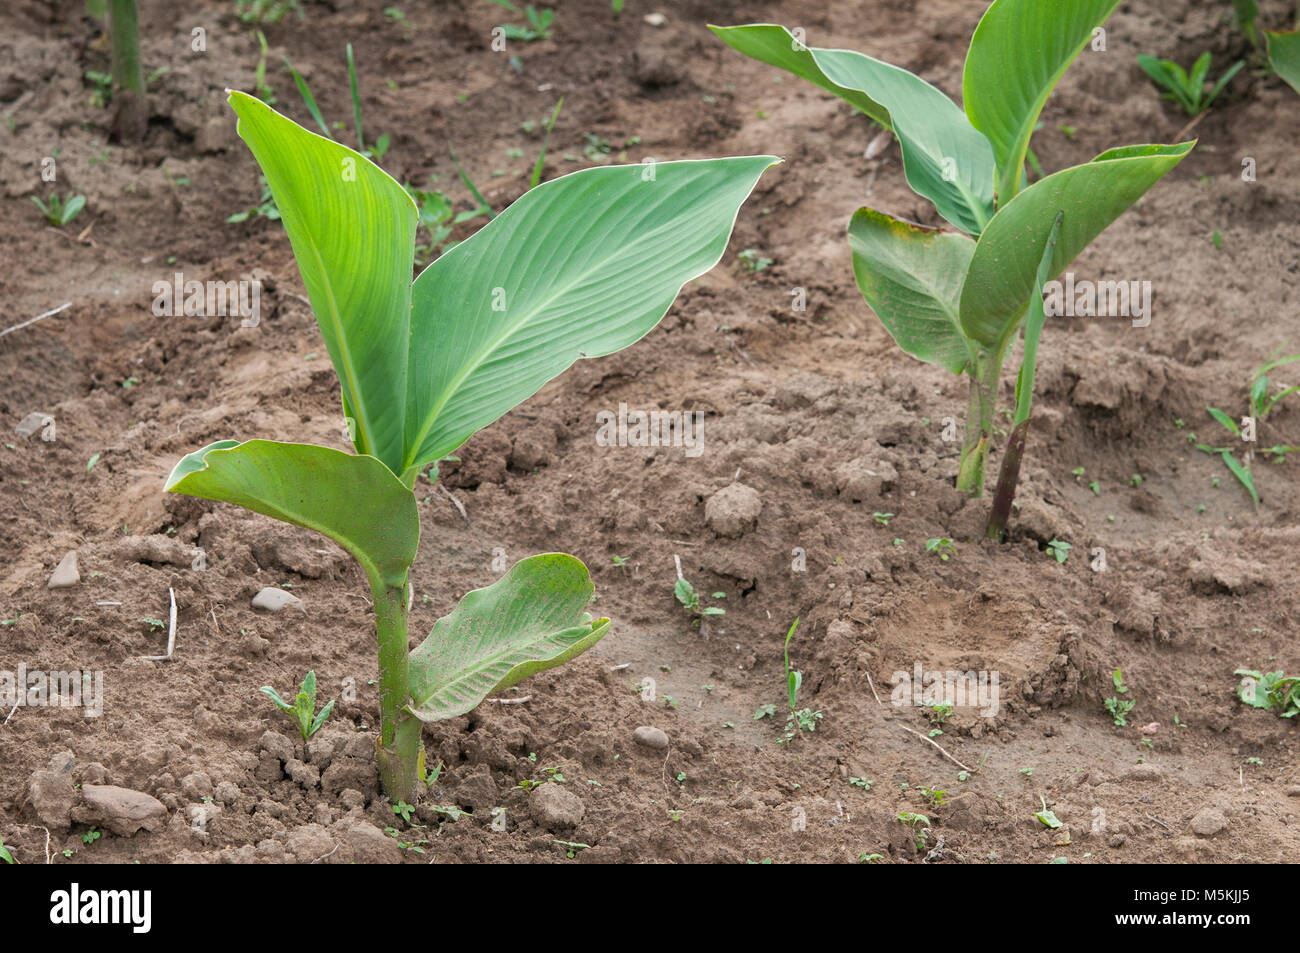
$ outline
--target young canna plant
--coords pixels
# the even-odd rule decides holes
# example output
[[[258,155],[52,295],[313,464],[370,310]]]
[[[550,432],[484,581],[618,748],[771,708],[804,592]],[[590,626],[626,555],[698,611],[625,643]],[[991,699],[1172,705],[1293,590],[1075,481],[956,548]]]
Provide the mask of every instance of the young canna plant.
[[[924,227],[866,207],[855,214],[848,229],[853,265],[860,290],[897,344],[909,355],[970,378],[970,394],[957,485],[975,497],[982,495],[1003,362],[1022,326],[1042,268],[1049,281],[1185,155],[1195,143],[1132,146],[1108,150],[1090,162],[1051,174],[1026,187],[1024,169],[1030,138],[1049,93],[1121,0],[994,0],[973,34],[963,75],[964,110],[935,87],[903,69],[853,51],[807,47],[783,27],[769,24],[711,28],[722,40],[743,53],[808,80],[842,98],[894,133],[899,142],[907,181],[914,191],[931,201],[952,229]],[[1049,260],[1042,260],[1058,216],[1062,219]],[[989,536],[1000,536],[1004,530],[995,513],[988,526]]]
[[[723,253],[740,206],[774,158],[763,156],[604,167],[575,172],[532,189],[467,240],[450,249],[412,280],[417,208],[401,185],[356,150],[309,132],[249,95],[232,91],[228,99],[277,203],[319,326],[341,384],[343,408],[355,453],[307,444],[257,440],[216,442],[181,459],[166,482],[166,490],[235,504],[328,535],[358,560],[372,590],[377,635],[381,721],[377,755],[383,791],[392,799],[415,804],[423,723],[468,713],[488,694],[576,656],[607,634],[610,623],[585,612],[594,591],[585,566],[573,556],[553,553],[522,559],[493,585],[467,594],[412,652],[407,637],[408,571],[418,551],[419,523],[413,485],[418,474],[533,394],[579,358],[606,356],[635,342],[659,323],[684,283],[714,267]]]

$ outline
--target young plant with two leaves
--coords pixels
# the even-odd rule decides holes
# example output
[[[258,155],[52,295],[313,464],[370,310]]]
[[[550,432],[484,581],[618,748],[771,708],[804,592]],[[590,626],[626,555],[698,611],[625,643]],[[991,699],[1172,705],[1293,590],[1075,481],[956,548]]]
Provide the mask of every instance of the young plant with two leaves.
[[[376,751],[383,790],[390,799],[415,803],[422,758],[421,725],[469,712],[488,694],[579,655],[608,632],[610,621],[585,612],[594,591],[585,566],[571,555],[552,553],[522,559],[491,586],[468,593],[413,651],[408,644],[409,569],[416,557],[420,523],[413,487],[418,474],[529,397],[580,358],[605,356],[634,343],[660,322],[683,284],[714,267],[725,249],[739,208],[774,157],[740,157],[587,169],[541,184],[412,278],[417,209],[409,194],[377,165],[341,143],[313,134],[246,93],[231,92],[228,101],[274,195],[325,344],[339,378],[354,453],[317,445],[258,439],[216,442],[181,459],[165,484],[168,491],[232,503],[325,534],[356,558],[371,587],[378,644],[380,728]]]
[[[1129,146],[1107,150],[1088,163],[1056,172],[1026,187],[1025,164],[1031,136],[1047,98],[1066,69],[1091,41],[1120,0],[994,0],[972,36],[963,74],[963,110],[940,90],[906,70],[854,51],[808,47],[783,27],[769,24],[711,28],[723,41],[747,55],[799,76],[842,98],[893,133],[899,142],[907,181],[913,190],[930,201],[952,228],[927,228],[866,207],[854,214],[848,230],[854,270],[860,290],[897,344],[909,355],[970,378],[970,394],[957,485],[974,497],[983,494],[985,465],[993,435],[1003,361],[1023,326],[1027,340],[1018,382],[1015,421],[1001,469],[988,535],[999,539],[1004,533],[1027,436],[1037,339],[1043,328],[1041,286],[1058,274],[1111,223],[1182,159],[1194,144]]]

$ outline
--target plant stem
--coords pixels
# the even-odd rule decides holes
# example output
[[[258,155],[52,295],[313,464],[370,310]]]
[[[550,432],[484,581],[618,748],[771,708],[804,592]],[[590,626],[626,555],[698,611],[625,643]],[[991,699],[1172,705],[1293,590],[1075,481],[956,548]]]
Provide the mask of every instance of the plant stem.
[[[111,0],[109,8],[114,105],[113,133],[119,142],[143,140],[147,127],[147,113],[145,99],[145,84],[140,59],[139,26],[137,0]]]
[[[382,580],[371,579],[371,588],[374,599],[378,644],[381,726],[377,755],[382,790],[389,799],[414,804],[416,796],[422,722],[404,710],[409,701],[408,678],[407,595],[406,580],[394,586]]]
[[[1008,441],[1000,468],[989,520],[986,529],[986,537],[1000,541],[1004,535],[1015,493],[1024,450],[1026,445],[1030,421],[1026,419],[1014,428]]]
[[[967,416],[966,429],[956,486],[973,497],[981,497],[983,492],[985,463],[991,442],[1003,356],[1003,350],[982,348],[978,357],[975,374],[971,378],[971,387]]]

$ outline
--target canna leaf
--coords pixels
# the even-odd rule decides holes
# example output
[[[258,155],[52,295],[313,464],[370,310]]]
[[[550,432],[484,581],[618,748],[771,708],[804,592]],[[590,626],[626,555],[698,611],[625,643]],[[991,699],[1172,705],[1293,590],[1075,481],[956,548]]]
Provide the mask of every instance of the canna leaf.
[[[1056,0],[1050,4],[1039,0],[995,0],[984,14],[973,35],[963,74],[963,100],[970,123],[990,141],[998,169],[997,195],[999,207],[1006,205],[1019,191],[1027,149],[1041,110],[1059,79],[1122,0]]]
[[[1187,154],[1196,142],[1173,145],[1148,145],[1124,147],[1107,151],[1089,163],[1057,172],[1027,187],[998,212],[977,243],[960,295],[961,326],[969,337],[990,348],[1002,348],[1017,327],[1029,301],[1042,253],[1058,212],[1064,212],[1064,220],[1049,274],[1055,276],[1109,225]]]
[[[494,691],[508,687],[537,672],[560,665],[588,648],[608,633],[610,622],[604,618],[595,620],[585,611],[594,590],[584,563],[567,554],[544,554],[520,560],[495,584],[466,594],[453,611],[438,621],[426,640],[410,653],[409,683],[412,702],[408,710],[425,722],[454,717],[469,711]]]
[[[732,27],[710,27],[721,39],[744,54],[787,70],[841,97],[893,131],[899,139],[908,183],[917,192],[932,201],[941,215],[958,228],[977,236],[993,214],[994,153],[987,139],[972,126],[966,115],[945,93],[908,71],[854,51],[803,47],[784,27],[767,23]]]
[[[345,413],[355,420],[354,444],[358,452],[375,457],[401,475],[411,286],[417,210],[408,193],[384,171],[354,150],[308,131],[246,93],[231,91],[227,100],[239,118],[238,131],[260,164],[287,231],[316,318],[342,387]]]
[[[960,374],[975,361],[974,349],[962,331],[958,309],[962,283],[976,243],[962,234],[941,231],[899,220],[865,207],[853,215],[848,232],[855,274],[860,291],[898,345],[910,356]]]
[[[572,173],[532,188],[484,227],[430,264],[414,282],[403,470],[439,459],[530,396],[581,357],[599,357],[626,347],[648,333],[666,313],[684,283],[711,269],[723,254],[740,206],[764,171],[779,160],[771,155],[594,168]]]
[[[1300,32],[1294,31],[1285,32],[1265,31],[1267,51],[1271,65],[1278,75],[1298,93],[1300,93]]]
[[[420,530],[415,496],[377,458],[311,445],[254,440],[246,442],[220,441],[181,458],[165,484],[165,490],[240,505],[254,511],[323,533],[337,542],[358,560],[372,582],[401,587],[416,553]]]

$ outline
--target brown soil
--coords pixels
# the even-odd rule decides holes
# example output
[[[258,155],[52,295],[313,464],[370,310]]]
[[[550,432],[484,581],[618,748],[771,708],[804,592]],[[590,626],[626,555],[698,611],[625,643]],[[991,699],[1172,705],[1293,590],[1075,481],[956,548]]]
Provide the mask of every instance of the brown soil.
[[[403,23],[384,18],[391,0],[304,2],[307,20],[265,26],[278,107],[309,124],[279,54],[305,73],[326,117],[350,117],[343,45],[356,47],[370,135],[392,135],[384,165],[400,179],[437,185],[471,207],[446,152],[451,143],[498,209],[522,193],[540,140],[520,129],[566,98],[545,169],[548,178],[583,166],[588,133],[627,151],[627,160],[771,152],[784,156],[742,211],[731,248],[719,268],[687,288],[658,329],[625,353],[579,364],[465,446],[442,477],[470,520],[425,482],[412,637],[418,637],[466,591],[492,582],[494,555],[569,550],[589,565],[613,633],[581,659],[522,684],[512,700],[426,729],[425,746],[446,767],[408,826],[380,799],[370,756],[377,713],[373,635],[361,572],[325,539],[225,505],[163,496],[161,483],[179,456],[216,439],[262,437],[342,445],[337,387],[280,224],[225,220],[258,200],[257,166],[235,135],[222,88],[253,89],[258,42],[227,3],[142,0],[147,68],[170,67],[153,87],[148,139],[140,149],[107,143],[110,112],[90,106],[85,70],[108,68],[104,40],[79,1],[14,0],[0,16],[0,166],[5,327],[70,300],[69,310],[0,339],[0,548],[0,668],[102,670],[104,714],[20,707],[0,729],[0,836],[24,864],[45,862],[46,832],[29,800],[29,780],[59,752],[72,751],[76,781],[105,781],[157,795],[171,814],[162,830],[83,843],[86,822],[49,831],[57,863],[336,860],[565,862],[569,840],[585,861],[930,861],[1005,862],[1276,861],[1296,856],[1293,725],[1238,701],[1236,667],[1298,670],[1300,501],[1295,462],[1254,464],[1258,509],[1220,462],[1190,445],[1216,432],[1207,404],[1244,416],[1249,375],[1274,354],[1300,351],[1295,284],[1300,256],[1296,95],[1245,70],[1195,132],[1201,144],[1072,266],[1078,277],[1151,280],[1156,294],[1149,328],[1113,318],[1055,318],[1044,339],[1033,429],[1008,542],[980,540],[988,501],[967,501],[953,486],[958,445],[942,441],[943,418],[964,416],[964,383],[899,353],[856,291],[843,229],[861,203],[934,225],[934,212],[906,187],[896,146],[867,161],[871,125],[839,100],[726,49],[704,25],[768,20],[804,27],[813,45],[855,47],[918,72],[952,94],[982,2],[662,2],[666,24],[652,27],[639,0],[615,21],[605,0],[557,0],[553,39],[511,46],[519,68],[488,48],[501,8],[469,0],[407,5]],[[1106,53],[1085,52],[1049,102],[1034,147],[1046,170],[1074,164],[1121,143],[1171,140],[1186,120],[1143,79],[1133,59],[1146,50],[1186,62],[1208,47],[1219,69],[1246,52],[1223,4],[1139,0],[1111,18]],[[288,689],[310,668],[331,697],[349,677],[359,686],[303,757],[325,780],[284,778],[273,733],[289,729],[257,687]],[[997,670],[1002,704],[993,719],[959,708],[930,743],[930,711],[890,705],[894,671]],[[153,316],[151,285],[177,271],[196,279],[263,277],[263,322]],[[597,411],[630,408],[705,412],[705,452],[595,446]],[[736,481],[760,494],[758,523],[738,538],[718,536],[705,520],[706,500]],[[28,196],[45,193],[39,161],[57,154],[59,183],[88,196],[87,212],[60,232],[47,228]],[[524,781],[563,784],[586,808],[577,827],[547,830],[534,821]],[[782,641],[799,616],[790,654],[819,723],[786,744]],[[700,632],[673,597],[675,554],[695,586],[728,610]],[[1261,425],[1260,446],[1300,442],[1300,401],[1293,397]],[[264,585],[290,585],[307,612],[257,613],[248,601]],[[1135,705],[1122,728],[1103,709],[1119,667]],[[47,577],[68,550],[80,551],[80,585],[49,591]],[[52,443],[10,429],[33,410],[56,418]],[[142,661],[165,650],[169,587],[180,608],[174,661]],[[633,743],[640,724],[668,732],[667,753]],[[926,814],[931,827],[920,852],[899,811]],[[222,811],[198,826],[189,819],[211,785]],[[751,247],[774,263],[755,272],[736,256]],[[924,545],[946,535],[957,554],[943,562]],[[1219,834],[1192,833],[1217,809],[1227,822]],[[1054,538],[1074,545],[1065,565],[1044,552]],[[1033,818],[1046,802],[1069,836]],[[432,805],[457,805],[472,813],[447,823]],[[192,27],[207,29],[207,52],[190,53]],[[791,288],[807,289],[807,311],[791,310]],[[1257,160],[1257,182],[1240,178],[1245,156]],[[1093,549],[1105,549],[1105,572],[1089,569]]]

